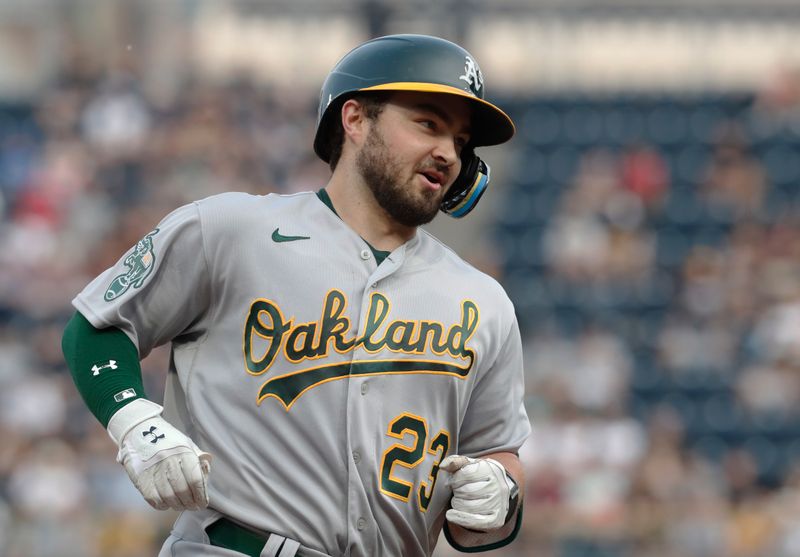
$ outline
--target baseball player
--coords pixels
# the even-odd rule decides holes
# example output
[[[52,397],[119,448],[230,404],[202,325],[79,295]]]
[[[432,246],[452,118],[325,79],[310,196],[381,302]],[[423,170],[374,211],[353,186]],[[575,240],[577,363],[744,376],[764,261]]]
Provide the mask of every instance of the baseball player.
[[[460,46],[433,36],[397,35],[370,40],[351,51],[333,69],[322,88],[314,150],[333,169],[330,181],[316,193],[257,196],[228,192],[175,209],[113,266],[96,278],[72,301],[77,311],[64,332],[63,349],[78,391],[119,448],[118,461],[153,508],[182,510],[161,551],[160,557],[217,556],[430,556],[441,531],[456,549],[477,551],[509,544],[520,527],[523,479],[517,451],[531,430],[523,405],[521,345],[513,306],[501,287],[419,228],[441,210],[457,218],[469,213],[487,187],[490,172],[473,148],[505,142],[515,133],[510,117],[484,99],[484,77],[474,58]],[[163,407],[145,398],[139,360],[164,343],[172,343]]]

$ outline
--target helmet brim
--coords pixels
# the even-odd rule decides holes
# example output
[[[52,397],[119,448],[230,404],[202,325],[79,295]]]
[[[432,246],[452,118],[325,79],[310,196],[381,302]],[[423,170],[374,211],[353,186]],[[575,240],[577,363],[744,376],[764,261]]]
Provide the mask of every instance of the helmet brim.
[[[469,92],[455,87],[436,83],[412,82],[393,82],[364,88],[360,91],[408,91],[442,93],[460,96],[473,102],[475,111],[472,124],[473,128],[470,143],[474,146],[489,146],[503,143],[511,139],[515,133],[515,127],[513,121],[502,109],[491,103],[475,96]]]
[[[515,126],[511,118],[501,109],[495,105],[476,96],[470,92],[454,87],[438,83],[420,82],[390,82],[361,88],[347,93],[331,103],[339,106],[338,102],[362,92],[395,91],[411,91],[455,95],[466,99],[471,102],[474,109],[470,141],[470,145],[474,147],[497,145],[510,140],[515,134]],[[329,153],[325,152],[321,139],[327,131],[327,122],[323,122],[328,118],[323,117],[315,138],[315,151],[324,161],[328,163]],[[327,117],[335,117],[328,112]]]

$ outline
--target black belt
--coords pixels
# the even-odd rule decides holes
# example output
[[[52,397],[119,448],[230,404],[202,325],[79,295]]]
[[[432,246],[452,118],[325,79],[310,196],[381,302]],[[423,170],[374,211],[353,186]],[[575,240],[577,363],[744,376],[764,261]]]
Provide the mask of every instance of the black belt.
[[[228,549],[253,557],[260,557],[264,554],[269,557],[292,557],[296,555],[300,544],[297,541],[274,534],[261,534],[247,528],[243,527],[224,517],[219,519],[205,528],[211,545]]]

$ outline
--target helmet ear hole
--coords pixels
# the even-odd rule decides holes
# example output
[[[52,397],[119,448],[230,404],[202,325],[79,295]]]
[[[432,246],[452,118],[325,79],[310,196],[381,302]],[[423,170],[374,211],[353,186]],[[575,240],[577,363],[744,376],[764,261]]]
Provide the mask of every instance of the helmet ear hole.
[[[455,218],[462,218],[472,211],[486,190],[490,180],[490,167],[470,149],[466,149],[462,154],[462,165],[460,173],[448,191],[440,206],[441,211]]]

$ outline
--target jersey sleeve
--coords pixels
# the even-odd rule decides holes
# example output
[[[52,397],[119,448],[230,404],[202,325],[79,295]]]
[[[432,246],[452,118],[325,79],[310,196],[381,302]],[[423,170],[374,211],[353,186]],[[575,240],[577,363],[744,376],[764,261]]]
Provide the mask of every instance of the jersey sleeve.
[[[73,305],[96,328],[116,327],[126,333],[138,349],[140,358],[146,357],[153,348],[182,335],[199,335],[203,333],[202,318],[209,310],[211,301],[209,272],[205,253],[200,215],[196,204],[190,204],[177,209],[165,217],[157,226],[121,257],[117,263],[94,279],[73,301]]]
[[[459,454],[477,457],[496,452],[511,452],[516,453],[531,432],[530,422],[524,406],[524,378],[521,341],[517,321],[513,318],[507,334],[495,360],[487,370],[478,378],[463,420],[459,437]]]

